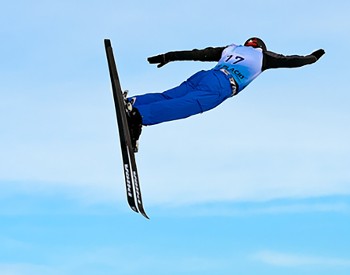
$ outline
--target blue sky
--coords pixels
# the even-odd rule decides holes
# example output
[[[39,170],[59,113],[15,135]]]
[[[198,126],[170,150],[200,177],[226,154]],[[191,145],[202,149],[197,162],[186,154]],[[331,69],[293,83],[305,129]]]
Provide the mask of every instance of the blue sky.
[[[54,274],[192,274],[288,274],[350,274],[350,169],[349,95],[347,85],[349,72],[347,52],[350,41],[349,2],[344,0],[328,1],[294,1],[288,4],[273,0],[244,2],[230,1],[219,3],[211,1],[56,1],[21,1],[2,3],[0,13],[0,123],[1,127],[0,144],[0,274],[11,275]],[[103,41],[106,37],[111,39],[123,88],[134,94],[162,91],[177,85],[197,71],[211,68],[215,63],[187,62],[171,63],[160,69],[145,62],[148,56],[170,51],[242,43],[250,36],[262,37],[270,50],[285,54],[308,54],[319,48],[324,48],[327,54],[317,63],[297,69],[272,70],[265,72],[238,96],[228,100],[214,110],[185,120],[144,128],[137,158],[145,207],[151,221],[131,212],[126,203],[114,109]]]

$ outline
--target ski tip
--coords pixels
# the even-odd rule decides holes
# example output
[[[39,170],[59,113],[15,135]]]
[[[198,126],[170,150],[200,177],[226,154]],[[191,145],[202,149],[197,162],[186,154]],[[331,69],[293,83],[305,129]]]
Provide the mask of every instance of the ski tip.
[[[141,206],[141,209],[139,210],[138,211],[137,207],[129,204],[130,206],[130,207],[134,212],[139,213],[147,219],[150,220],[150,219],[145,212]]]
[[[138,205],[139,209],[139,213],[147,219],[149,220],[150,219],[147,215],[143,207],[143,205]]]
[[[146,213],[141,213],[146,219],[150,220],[150,219],[147,215]]]
[[[104,43],[106,47],[111,47],[111,41],[108,39],[104,39]]]

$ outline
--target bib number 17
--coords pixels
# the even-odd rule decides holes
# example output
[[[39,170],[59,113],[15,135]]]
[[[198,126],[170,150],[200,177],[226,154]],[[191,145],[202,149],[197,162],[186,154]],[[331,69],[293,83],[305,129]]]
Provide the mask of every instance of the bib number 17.
[[[235,55],[229,55],[227,59],[226,58],[225,62],[229,62],[230,60],[232,64],[236,64],[244,60],[244,58],[240,56],[234,56],[236,57],[233,56]],[[232,58],[234,57],[234,60],[235,60],[237,61],[232,62],[233,60],[231,60]]]

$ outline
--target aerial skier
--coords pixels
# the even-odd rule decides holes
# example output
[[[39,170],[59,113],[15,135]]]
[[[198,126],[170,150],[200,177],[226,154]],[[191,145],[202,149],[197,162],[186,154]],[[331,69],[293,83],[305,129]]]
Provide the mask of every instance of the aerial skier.
[[[294,68],[314,63],[326,52],[322,49],[317,50],[306,56],[296,55],[290,55],[288,56],[268,51],[264,42],[260,38],[254,37],[249,39],[242,45],[233,44],[223,47],[210,47],[200,50],[196,49],[187,51],[174,51],[154,56],[148,58],[149,63],[154,64],[159,68],[172,61],[185,61],[189,60],[198,61],[214,61],[218,62],[216,66],[210,70],[198,72],[182,83],[178,86],[161,93],[152,93],[126,98],[129,103],[128,122],[134,151],[137,152],[138,148],[138,142],[143,125],[147,126],[184,118],[207,111],[216,107],[227,99],[238,94],[259,75],[265,70],[275,68]]]

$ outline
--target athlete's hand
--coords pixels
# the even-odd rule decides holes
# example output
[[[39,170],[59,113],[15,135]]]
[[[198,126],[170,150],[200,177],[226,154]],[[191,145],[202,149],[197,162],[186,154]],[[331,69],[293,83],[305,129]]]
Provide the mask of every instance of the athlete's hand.
[[[323,49],[318,49],[320,50],[317,50],[310,54],[314,56],[315,56],[317,60],[326,53],[325,52]]]
[[[148,58],[148,62],[151,64],[157,64],[158,69],[159,68],[163,66],[169,62],[167,59],[165,54],[159,54],[161,55],[153,56]]]

